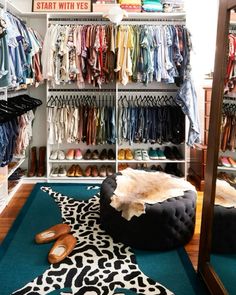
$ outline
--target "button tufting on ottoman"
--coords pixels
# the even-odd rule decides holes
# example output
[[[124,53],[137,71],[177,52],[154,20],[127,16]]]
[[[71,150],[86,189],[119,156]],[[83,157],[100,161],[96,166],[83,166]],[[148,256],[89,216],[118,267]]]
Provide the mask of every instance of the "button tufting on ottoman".
[[[169,250],[184,245],[189,242],[193,235],[195,223],[196,201],[196,193],[192,191],[186,191],[183,196],[170,198],[165,201],[153,204],[154,205],[146,204],[146,213],[138,217],[134,216],[130,221],[128,221],[122,217],[120,212],[110,206],[111,198],[116,188],[116,175],[106,177],[101,186],[100,205],[101,226],[104,230],[113,237],[114,241],[119,241],[138,249],[151,250]]]

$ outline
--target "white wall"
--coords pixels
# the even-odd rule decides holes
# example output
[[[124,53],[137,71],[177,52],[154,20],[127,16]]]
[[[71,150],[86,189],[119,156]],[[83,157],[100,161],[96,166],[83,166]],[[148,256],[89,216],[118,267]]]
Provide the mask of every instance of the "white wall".
[[[13,4],[19,9],[23,12],[31,12],[32,10],[32,0],[8,0],[8,2],[11,2]]]
[[[200,0],[196,1],[190,0],[186,0],[187,25],[192,35],[193,48],[193,52],[191,61],[192,67],[192,76],[195,83],[197,93],[198,97],[200,118],[201,128],[201,136],[203,141],[204,135],[203,129],[204,125],[204,97],[203,86],[207,86],[204,80],[205,74],[209,73],[214,70],[215,47],[216,43],[217,20],[218,16],[218,12],[219,0]]]

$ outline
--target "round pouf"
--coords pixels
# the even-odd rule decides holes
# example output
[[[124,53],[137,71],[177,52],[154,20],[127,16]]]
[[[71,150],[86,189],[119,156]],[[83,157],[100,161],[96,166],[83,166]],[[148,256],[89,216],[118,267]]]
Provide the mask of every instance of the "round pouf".
[[[235,254],[236,252],[236,208],[232,207],[228,208],[223,206],[218,205],[214,205],[214,214],[212,232],[212,247],[211,251],[214,253],[231,254]]]
[[[165,201],[151,205],[146,204],[146,213],[138,217],[134,216],[129,222],[121,216],[121,212],[119,212],[111,206],[110,207],[111,198],[116,188],[116,175],[106,177],[101,186],[100,197],[100,215],[102,228],[117,242],[121,242],[134,248],[146,250],[170,250],[186,244],[190,241],[194,232],[196,205],[196,193],[192,191],[187,191],[183,196],[171,198]]]

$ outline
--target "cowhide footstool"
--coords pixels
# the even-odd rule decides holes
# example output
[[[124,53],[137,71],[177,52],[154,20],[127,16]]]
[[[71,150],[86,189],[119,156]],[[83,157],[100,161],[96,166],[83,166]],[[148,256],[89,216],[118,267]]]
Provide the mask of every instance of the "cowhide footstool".
[[[101,227],[116,241],[118,241],[137,249],[150,250],[170,250],[184,245],[190,241],[194,232],[196,207],[196,193],[192,191],[186,191],[183,196],[170,198],[165,201],[153,204],[152,205],[146,204],[146,213],[138,217],[135,216],[129,221],[122,217],[120,212],[119,212],[110,205],[111,200],[110,200],[116,188],[116,175],[106,177],[101,186],[100,197],[100,205]]]

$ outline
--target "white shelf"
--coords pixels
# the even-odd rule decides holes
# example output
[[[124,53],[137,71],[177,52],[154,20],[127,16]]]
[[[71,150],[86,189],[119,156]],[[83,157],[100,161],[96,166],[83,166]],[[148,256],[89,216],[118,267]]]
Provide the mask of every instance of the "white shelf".
[[[12,191],[8,193],[7,204],[8,204],[14,195],[20,187],[22,184],[22,180],[20,179],[18,183],[16,185],[12,190]]]
[[[150,160],[146,161],[140,160],[142,161],[134,160],[118,160],[119,163],[185,163],[185,160],[170,160],[166,159],[168,160]]]
[[[50,160],[49,158],[48,162],[51,163],[58,163],[56,164],[65,163],[71,164],[76,163],[82,163],[80,164],[87,163],[93,164],[96,163],[116,163],[116,161],[114,160]]]
[[[47,179],[52,180],[67,180],[69,182],[71,180],[78,180],[76,181],[81,180],[103,180],[107,177],[83,177],[85,176],[79,177],[66,177],[68,176],[62,177],[55,177],[51,176]]]
[[[8,174],[8,179],[17,169],[18,168],[22,165],[26,158],[23,158],[17,161],[17,159],[13,159],[13,162],[17,162],[16,166],[9,171]]]
[[[236,168],[230,167],[220,166],[216,167],[219,169],[217,170],[227,171],[236,172]]]

